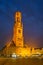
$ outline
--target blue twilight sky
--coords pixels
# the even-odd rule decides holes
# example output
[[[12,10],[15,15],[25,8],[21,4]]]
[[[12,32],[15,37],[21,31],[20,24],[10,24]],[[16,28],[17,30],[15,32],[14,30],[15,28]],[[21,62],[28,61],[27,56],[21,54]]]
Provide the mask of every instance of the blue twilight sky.
[[[12,38],[13,28],[14,21],[14,17],[13,17],[15,12],[17,11],[21,11],[22,13],[22,21],[24,25],[24,38],[25,36],[24,40],[25,38],[25,43],[28,43],[30,46],[35,45],[39,47],[43,47],[43,0],[0,0],[0,49],[5,45],[8,40],[9,42]]]

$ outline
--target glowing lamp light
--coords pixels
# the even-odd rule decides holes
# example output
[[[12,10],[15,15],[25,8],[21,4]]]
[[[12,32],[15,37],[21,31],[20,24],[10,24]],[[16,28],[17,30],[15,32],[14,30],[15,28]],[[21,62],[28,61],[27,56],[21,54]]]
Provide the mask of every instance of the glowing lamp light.
[[[16,58],[17,57],[15,53],[14,54],[13,52],[12,57]]]
[[[37,54],[42,54],[39,52],[37,52]]]

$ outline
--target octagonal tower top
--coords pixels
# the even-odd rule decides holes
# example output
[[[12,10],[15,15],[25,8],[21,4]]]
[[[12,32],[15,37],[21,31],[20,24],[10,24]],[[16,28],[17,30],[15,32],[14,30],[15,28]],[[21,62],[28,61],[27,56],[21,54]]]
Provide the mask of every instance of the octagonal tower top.
[[[15,22],[21,22],[21,17],[22,19],[21,11],[20,13],[19,11],[15,13]]]

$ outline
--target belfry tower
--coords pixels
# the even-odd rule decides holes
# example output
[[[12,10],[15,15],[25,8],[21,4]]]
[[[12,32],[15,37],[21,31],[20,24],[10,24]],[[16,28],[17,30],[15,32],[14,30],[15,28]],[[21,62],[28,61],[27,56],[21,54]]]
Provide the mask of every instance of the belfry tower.
[[[19,12],[16,12],[14,17],[15,21],[13,29],[13,41],[17,47],[23,47],[23,26],[21,18],[22,18],[21,12],[17,11]]]

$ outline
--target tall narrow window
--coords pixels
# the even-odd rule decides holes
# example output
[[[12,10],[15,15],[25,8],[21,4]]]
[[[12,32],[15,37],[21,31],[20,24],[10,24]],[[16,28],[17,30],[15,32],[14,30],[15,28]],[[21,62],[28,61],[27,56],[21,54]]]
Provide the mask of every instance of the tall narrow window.
[[[17,17],[17,22],[20,22],[19,17]]]

